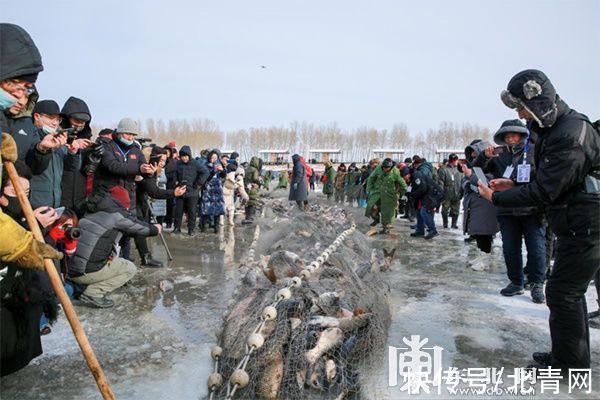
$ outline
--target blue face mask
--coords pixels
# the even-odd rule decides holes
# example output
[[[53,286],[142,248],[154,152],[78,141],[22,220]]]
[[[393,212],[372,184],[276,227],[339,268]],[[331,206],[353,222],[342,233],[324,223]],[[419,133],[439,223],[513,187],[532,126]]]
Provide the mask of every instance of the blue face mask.
[[[11,108],[17,101],[17,99],[12,96],[8,93],[2,89],[0,87],[0,111],[2,111]]]
[[[44,124],[42,128],[43,132],[45,132],[47,134],[53,134],[57,131],[55,129],[49,126]]]
[[[129,146],[133,145],[134,141],[132,140],[128,140],[121,136],[118,140],[122,143],[127,146]]]

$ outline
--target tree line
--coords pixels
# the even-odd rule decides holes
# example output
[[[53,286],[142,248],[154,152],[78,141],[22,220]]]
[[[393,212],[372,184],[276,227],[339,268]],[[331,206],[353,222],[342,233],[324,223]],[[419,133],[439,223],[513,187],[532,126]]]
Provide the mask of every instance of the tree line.
[[[361,161],[373,158],[373,149],[404,149],[406,158],[416,154],[423,156],[430,160],[435,160],[436,149],[462,149],[474,139],[491,140],[490,129],[481,127],[476,124],[443,122],[437,129],[432,129],[412,135],[404,123],[395,124],[389,129],[381,129],[365,126],[349,131],[341,129],[335,122],[325,125],[317,125],[306,122],[294,122],[286,126],[276,126],[242,129],[235,131],[226,131],[221,129],[216,122],[209,119],[183,119],[163,121],[162,119],[148,119],[144,121],[138,121],[144,136],[152,139],[154,143],[163,146],[172,141],[176,142],[178,149],[183,145],[189,145],[195,154],[199,154],[202,149],[218,148],[224,151],[237,151],[243,160],[248,160],[262,150],[288,150],[292,154],[297,153],[308,158],[310,149],[339,149],[341,153],[341,161]]]

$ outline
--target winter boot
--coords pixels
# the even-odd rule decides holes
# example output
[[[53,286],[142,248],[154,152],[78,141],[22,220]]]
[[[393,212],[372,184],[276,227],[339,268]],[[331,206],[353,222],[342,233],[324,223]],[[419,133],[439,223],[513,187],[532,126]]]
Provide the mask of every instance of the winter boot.
[[[532,355],[533,360],[540,364],[542,364],[548,366],[550,365],[552,358],[552,353],[550,352],[534,352]]]
[[[534,303],[539,304],[544,303],[545,299],[544,293],[543,290],[543,284],[539,283],[532,283],[531,286],[531,296],[532,300]]]
[[[218,233],[219,226],[220,224],[219,220],[220,220],[219,216],[216,216],[215,219],[213,229],[213,231],[215,234]]]
[[[458,229],[457,223],[458,217],[458,215],[451,215],[451,228],[454,229]]]
[[[141,266],[149,268],[161,268],[163,267],[163,263],[157,260],[153,259],[152,255],[149,252],[148,254],[142,255],[141,258]]]
[[[204,216],[200,216],[200,220],[199,225],[200,230],[202,233],[206,232],[207,228],[207,218]]]
[[[446,215],[442,215],[443,224],[443,228],[448,228],[448,216]]]
[[[520,295],[524,293],[523,286],[520,286],[515,284],[511,282],[503,289],[499,292],[504,296],[509,296],[507,297],[518,295]]]
[[[243,225],[248,225],[253,224],[254,220],[254,216],[255,208],[254,206],[246,206],[245,210],[245,214],[246,214],[245,218],[242,222]]]
[[[95,297],[84,294],[80,294],[79,300],[85,305],[97,308],[109,308],[114,306],[114,302],[110,299],[105,296],[99,297]]]

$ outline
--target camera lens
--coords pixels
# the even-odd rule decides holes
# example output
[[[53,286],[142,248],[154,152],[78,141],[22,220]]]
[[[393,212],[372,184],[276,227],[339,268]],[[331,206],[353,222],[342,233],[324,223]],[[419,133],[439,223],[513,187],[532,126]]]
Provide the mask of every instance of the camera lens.
[[[81,236],[81,232],[79,228],[75,227],[70,227],[64,230],[67,236],[71,239],[77,239]]]

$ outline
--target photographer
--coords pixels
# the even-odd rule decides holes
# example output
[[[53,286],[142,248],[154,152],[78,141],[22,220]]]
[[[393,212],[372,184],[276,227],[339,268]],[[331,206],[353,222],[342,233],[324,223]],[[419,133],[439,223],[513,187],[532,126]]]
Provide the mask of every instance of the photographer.
[[[58,148],[49,150],[51,157],[49,165],[42,171],[31,179],[31,194],[30,198],[33,209],[43,205],[55,208],[60,206],[62,193],[61,183],[63,182],[63,172],[68,173],[76,171],[80,164],[80,157],[79,150],[88,146],[91,142],[87,139],[77,139]],[[67,134],[60,131],[59,126],[61,120],[61,116],[58,105],[54,100],[42,100],[37,103],[33,111],[34,125],[38,128],[36,132],[43,141],[46,136],[57,136]]]
[[[136,182],[136,197],[137,205],[136,209],[138,219],[146,222],[150,222],[151,214],[152,210],[148,206],[148,197],[155,199],[171,199],[184,195],[186,191],[186,187],[182,186],[167,190],[159,188],[157,180],[167,161],[167,155],[165,150],[157,146],[145,147],[142,152],[149,164],[155,168],[155,172],[151,174],[140,176],[141,179]],[[151,268],[158,267],[163,267],[162,263],[152,257],[145,236],[136,236],[134,240],[140,256],[142,266]]]
[[[123,118],[119,123],[113,135],[113,140],[105,144],[100,162],[96,170],[93,187],[93,193],[94,197],[109,194],[112,187],[117,186],[123,187],[128,191],[132,205],[135,207],[135,177],[138,175],[151,174],[155,172],[155,168],[146,162],[139,148],[134,142],[135,137],[139,135],[140,131],[136,122],[129,118]]]
[[[78,98],[71,96],[65,103],[61,111],[63,118],[61,122],[61,128],[71,130],[68,141],[73,146],[78,150],[84,149],[90,145],[92,134],[90,125],[91,121],[91,114],[87,105],[84,101]],[[66,164],[62,179],[62,190],[61,205],[73,210],[81,217],[85,212],[87,195],[86,190],[86,175],[81,169],[81,159],[71,159],[74,163],[71,165]]]

